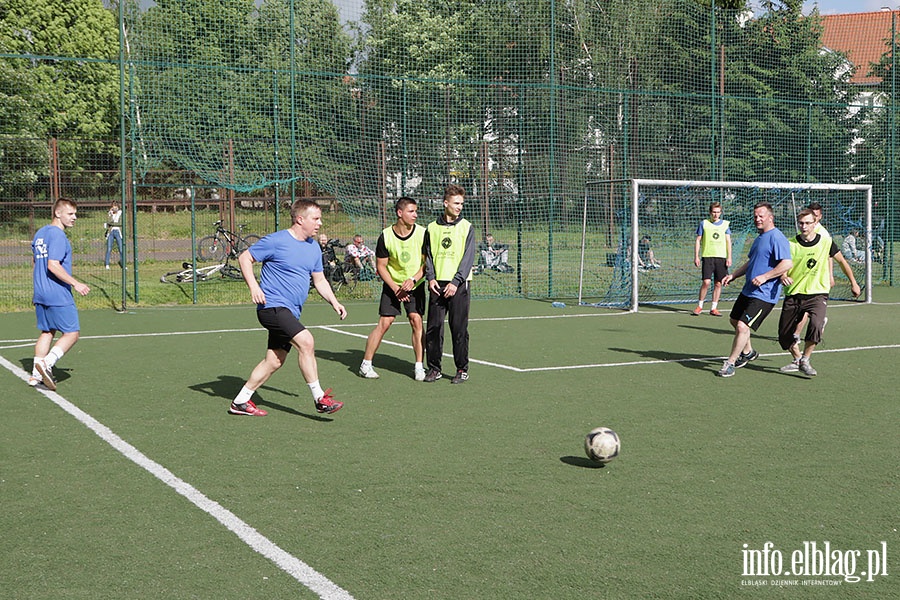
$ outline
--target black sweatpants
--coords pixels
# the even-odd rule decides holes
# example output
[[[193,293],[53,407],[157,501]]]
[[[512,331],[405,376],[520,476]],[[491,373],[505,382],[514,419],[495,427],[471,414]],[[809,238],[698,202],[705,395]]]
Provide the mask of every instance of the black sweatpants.
[[[442,361],[444,336],[444,317],[449,314],[449,325],[452,343],[454,360],[457,370],[468,371],[468,345],[469,341],[468,326],[470,302],[469,287],[469,282],[465,281],[457,290],[454,296],[449,298],[429,292],[429,299],[427,321],[425,333],[425,346],[427,367],[440,370]],[[442,289],[449,282],[438,281]]]

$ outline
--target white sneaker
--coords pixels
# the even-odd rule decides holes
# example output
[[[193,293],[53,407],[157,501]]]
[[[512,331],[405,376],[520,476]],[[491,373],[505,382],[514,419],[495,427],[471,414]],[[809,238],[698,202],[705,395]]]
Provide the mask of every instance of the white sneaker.
[[[42,380],[38,377],[37,377],[33,375],[29,377],[28,382],[27,382],[29,386],[34,387],[42,383]]]
[[[371,366],[366,367],[360,366],[359,375],[364,378],[371,379],[376,379],[380,377]]]
[[[424,381],[426,372],[424,366],[418,366],[414,368],[414,379],[417,381]]]
[[[813,368],[808,359],[807,360],[801,359],[799,362],[799,371],[810,377],[817,375],[817,371]]]
[[[43,359],[41,359],[35,363],[35,368],[41,376],[43,384],[46,388],[52,391],[56,391],[56,381],[52,372],[52,368],[47,366]]]
[[[794,372],[798,372],[800,369],[799,359],[794,361],[780,368],[779,371],[785,373]]]

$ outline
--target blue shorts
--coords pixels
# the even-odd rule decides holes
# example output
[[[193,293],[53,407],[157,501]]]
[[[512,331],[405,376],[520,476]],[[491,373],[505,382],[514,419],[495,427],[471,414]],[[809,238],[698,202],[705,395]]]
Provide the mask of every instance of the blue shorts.
[[[75,305],[61,306],[48,306],[40,304],[35,304],[37,327],[41,332],[47,332],[58,331],[63,333],[80,332],[79,316]]]

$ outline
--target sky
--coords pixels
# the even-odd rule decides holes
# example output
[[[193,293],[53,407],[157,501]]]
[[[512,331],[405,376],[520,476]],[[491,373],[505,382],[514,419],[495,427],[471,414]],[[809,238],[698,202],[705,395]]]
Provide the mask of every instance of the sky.
[[[818,0],[817,2],[809,1],[805,1],[803,5],[803,13],[809,13],[817,3],[820,14],[836,14],[866,12],[879,11],[883,7],[888,7],[895,10],[900,9],[900,0]]]
[[[900,9],[900,0],[818,0],[814,1],[806,0],[803,5],[803,13],[809,13],[817,3],[821,14],[834,14],[878,11],[885,6],[895,9]],[[338,8],[343,20],[357,20],[361,16],[363,0],[332,0]],[[143,7],[153,4],[153,0],[139,0]],[[758,0],[754,0],[754,4],[759,4]]]

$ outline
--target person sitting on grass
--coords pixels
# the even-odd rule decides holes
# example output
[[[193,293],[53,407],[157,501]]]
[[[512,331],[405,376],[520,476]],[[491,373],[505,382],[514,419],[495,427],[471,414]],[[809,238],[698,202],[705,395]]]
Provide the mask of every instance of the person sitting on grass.
[[[508,249],[507,245],[496,242],[493,235],[490,232],[485,235],[484,241],[479,244],[479,263],[476,268],[477,273],[490,269],[502,272],[513,272],[514,270],[508,263]]]
[[[345,260],[349,266],[354,266],[361,271],[365,267],[375,271],[375,252],[365,245],[362,236],[357,234],[353,238],[353,244],[347,244]]]
[[[653,251],[650,245],[651,239],[649,235],[645,234],[641,238],[638,245],[638,264],[639,270],[645,271],[655,269],[659,269],[661,265],[656,259]]]

